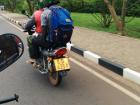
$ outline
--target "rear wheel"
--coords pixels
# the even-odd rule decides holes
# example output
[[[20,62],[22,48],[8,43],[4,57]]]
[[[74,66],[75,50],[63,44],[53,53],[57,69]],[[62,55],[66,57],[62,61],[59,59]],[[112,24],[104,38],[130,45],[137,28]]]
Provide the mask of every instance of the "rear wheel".
[[[59,72],[48,72],[48,79],[50,83],[54,86],[57,86],[61,83],[62,79],[62,78],[59,74]]]

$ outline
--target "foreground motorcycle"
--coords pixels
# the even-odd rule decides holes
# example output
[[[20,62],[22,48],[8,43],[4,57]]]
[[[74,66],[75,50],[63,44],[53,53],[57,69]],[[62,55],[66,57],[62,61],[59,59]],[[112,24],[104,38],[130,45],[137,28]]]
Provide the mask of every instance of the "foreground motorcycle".
[[[8,67],[18,60],[23,54],[24,50],[24,46],[22,41],[18,36],[11,33],[8,33],[0,35],[0,72],[4,71],[2,70],[7,70],[6,68]],[[18,102],[18,100],[19,96],[15,94],[13,97],[2,99],[0,99],[0,104],[2,104],[14,101]],[[1,95],[2,97],[2,94]]]
[[[42,74],[47,74],[49,80],[52,85],[56,86],[60,84],[61,82],[63,77],[67,75],[67,73],[70,69],[70,67],[68,57],[68,51],[66,47],[62,46],[55,46],[50,49],[40,48],[40,51],[41,55],[37,62],[39,66],[37,68],[40,72]],[[9,33],[1,35],[0,36],[0,72],[2,72],[4,70],[19,59],[23,54],[24,50],[24,46],[22,40],[16,35]],[[3,104],[14,101],[18,102],[18,100],[19,96],[15,94],[13,97],[8,98],[0,100],[0,104]]]
[[[8,103],[14,101],[18,102],[19,96],[15,94],[13,97],[8,98],[0,100],[0,104],[3,104]]]
[[[67,74],[69,70],[70,72],[70,67],[68,55],[68,50],[65,45],[60,45],[56,44],[58,45],[53,45],[53,47],[51,47],[48,49],[40,47],[40,58],[36,60],[36,64],[35,68],[39,70],[38,71],[42,74],[47,74],[48,79],[50,83],[54,86],[58,86],[61,82],[63,77],[65,77]],[[32,36],[36,36],[34,32],[33,30],[32,33],[34,33]],[[30,33],[29,35],[31,35],[31,33],[32,32],[27,32]],[[26,32],[28,31],[23,31]],[[34,64],[33,65],[34,67]]]

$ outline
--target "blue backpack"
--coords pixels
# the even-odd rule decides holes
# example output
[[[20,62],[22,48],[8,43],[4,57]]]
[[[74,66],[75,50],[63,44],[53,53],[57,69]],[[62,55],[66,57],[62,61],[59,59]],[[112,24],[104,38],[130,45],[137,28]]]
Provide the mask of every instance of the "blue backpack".
[[[50,12],[48,19],[49,25],[48,29],[49,27],[48,32],[48,41],[49,41],[53,43],[64,45],[66,45],[66,43],[70,41],[72,35],[73,29],[73,22],[71,18],[70,13],[65,9],[59,6],[51,6],[49,9],[51,10],[51,14]]]

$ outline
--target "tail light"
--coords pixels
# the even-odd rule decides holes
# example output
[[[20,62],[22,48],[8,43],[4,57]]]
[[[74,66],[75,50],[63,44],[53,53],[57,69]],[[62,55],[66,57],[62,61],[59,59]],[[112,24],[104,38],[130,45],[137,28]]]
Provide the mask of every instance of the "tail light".
[[[62,56],[66,54],[67,53],[67,49],[65,48],[59,48],[61,49],[57,49],[54,53],[56,54],[54,55],[61,56]]]

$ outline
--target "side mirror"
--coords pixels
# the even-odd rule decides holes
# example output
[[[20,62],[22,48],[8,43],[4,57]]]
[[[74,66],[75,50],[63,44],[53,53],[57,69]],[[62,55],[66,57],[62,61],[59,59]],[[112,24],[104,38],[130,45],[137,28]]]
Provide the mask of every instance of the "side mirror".
[[[20,38],[16,35],[9,33],[5,34],[0,35],[0,72],[2,71],[9,66],[19,59],[22,55],[24,51],[24,47],[23,43]]]

